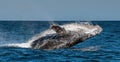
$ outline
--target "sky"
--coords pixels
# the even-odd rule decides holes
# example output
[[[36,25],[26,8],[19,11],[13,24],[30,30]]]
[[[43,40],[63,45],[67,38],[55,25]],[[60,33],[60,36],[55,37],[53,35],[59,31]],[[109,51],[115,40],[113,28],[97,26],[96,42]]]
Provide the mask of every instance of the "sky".
[[[0,20],[42,20],[40,21],[45,20],[49,21],[58,20],[120,20],[120,0],[0,0]]]

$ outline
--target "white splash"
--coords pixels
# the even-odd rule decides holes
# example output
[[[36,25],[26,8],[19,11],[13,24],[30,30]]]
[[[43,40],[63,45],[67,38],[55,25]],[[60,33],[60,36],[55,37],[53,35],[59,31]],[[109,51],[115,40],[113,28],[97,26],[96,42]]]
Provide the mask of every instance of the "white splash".
[[[72,49],[74,50],[87,51],[95,51],[100,50],[101,46],[90,46],[88,47],[80,48],[76,49]]]
[[[0,45],[2,47],[7,46],[12,47],[16,47],[27,48],[31,48],[30,44],[26,42],[27,43],[14,43],[8,44]]]

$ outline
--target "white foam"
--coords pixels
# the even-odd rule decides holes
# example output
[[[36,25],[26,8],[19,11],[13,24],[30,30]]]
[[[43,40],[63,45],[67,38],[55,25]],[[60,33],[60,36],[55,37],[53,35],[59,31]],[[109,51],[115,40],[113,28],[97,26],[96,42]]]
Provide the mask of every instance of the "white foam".
[[[27,48],[31,48],[31,47],[29,43],[10,43],[12,44],[8,44],[0,45],[2,47],[7,46],[12,47],[16,47]]]
[[[85,51],[96,51],[100,50],[101,46],[90,46],[88,47],[80,48],[74,49],[72,50],[76,50]]]

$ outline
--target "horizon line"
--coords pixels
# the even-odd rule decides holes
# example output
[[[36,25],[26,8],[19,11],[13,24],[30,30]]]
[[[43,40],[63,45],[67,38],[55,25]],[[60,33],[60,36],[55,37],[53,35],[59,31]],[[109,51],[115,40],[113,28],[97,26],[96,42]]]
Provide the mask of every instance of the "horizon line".
[[[120,21],[120,20],[0,20],[1,21]]]

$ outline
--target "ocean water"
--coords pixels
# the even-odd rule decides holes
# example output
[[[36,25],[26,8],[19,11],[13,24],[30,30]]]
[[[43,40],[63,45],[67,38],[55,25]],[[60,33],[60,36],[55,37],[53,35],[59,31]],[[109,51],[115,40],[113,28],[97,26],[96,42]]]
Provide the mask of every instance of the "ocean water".
[[[24,48],[25,44],[23,45],[19,45],[22,43],[28,42],[29,39],[43,31],[49,28],[49,23],[46,21],[0,21],[0,62],[120,62],[120,22],[118,21],[94,21],[91,23],[100,25],[103,29],[103,30],[100,34],[74,46],[70,48],[65,49],[49,50],[41,50],[29,48]],[[71,23],[75,21],[59,21],[55,23],[62,24]],[[15,45],[16,44],[21,46],[22,47],[8,46],[12,44],[13,45]],[[6,46],[3,46],[4,45]]]

